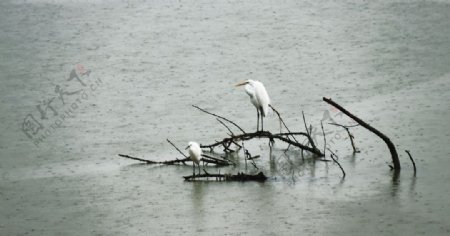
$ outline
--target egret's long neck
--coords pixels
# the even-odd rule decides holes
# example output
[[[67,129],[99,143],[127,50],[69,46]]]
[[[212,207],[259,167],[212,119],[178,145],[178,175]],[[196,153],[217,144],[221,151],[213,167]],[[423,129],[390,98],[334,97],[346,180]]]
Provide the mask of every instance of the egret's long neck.
[[[251,97],[255,96],[255,91],[252,85],[248,84],[246,84],[244,88],[245,88],[246,93]]]

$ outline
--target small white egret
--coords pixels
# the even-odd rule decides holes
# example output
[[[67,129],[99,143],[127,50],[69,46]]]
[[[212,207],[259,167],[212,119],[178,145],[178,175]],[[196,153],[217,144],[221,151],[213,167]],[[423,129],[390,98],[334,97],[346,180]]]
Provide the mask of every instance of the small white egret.
[[[201,174],[200,167],[200,161],[202,158],[202,150],[197,142],[189,142],[187,147],[185,148],[188,149],[189,149],[189,154],[190,158],[193,162],[193,176],[195,176],[195,164],[198,164],[199,174]]]
[[[263,129],[263,118],[267,115],[269,110],[270,100],[269,96],[264,86],[261,82],[253,80],[246,80],[236,85],[236,86],[240,86],[245,85],[245,90],[248,95],[249,95],[251,103],[254,105],[257,111],[257,131],[259,131],[259,120],[261,116],[261,132]]]

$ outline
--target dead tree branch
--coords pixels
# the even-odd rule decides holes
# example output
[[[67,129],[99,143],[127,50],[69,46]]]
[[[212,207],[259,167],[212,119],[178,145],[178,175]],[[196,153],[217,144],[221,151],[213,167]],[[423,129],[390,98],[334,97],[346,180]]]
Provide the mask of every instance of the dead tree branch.
[[[362,120],[351,113],[345,109],[341,106],[330,99],[323,97],[323,100],[329,104],[333,106],[354,120],[359,124],[365,128],[372,132],[382,139],[387,145],[391,154],[392,160],[393,162],[394,170],[400,170],[401,168],[400,162],[398,156],[395,146],[388,137]]]

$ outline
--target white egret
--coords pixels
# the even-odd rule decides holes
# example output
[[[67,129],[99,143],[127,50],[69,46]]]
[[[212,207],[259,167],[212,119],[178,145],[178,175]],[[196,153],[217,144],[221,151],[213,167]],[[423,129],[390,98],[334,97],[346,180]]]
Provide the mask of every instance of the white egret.
[[[259,131],[259,120],[261,116],[261,132],[263,129],[263,118],[267,115],[269,111],[270,99],[268,94],[264,86],[261,82],[253,80],[246,80],[236,85],[236,86],[240,86],[245,85],[245,90],[248,95],[249,95],[251,103],[254,105],[257,111],[257,131]]]
[[[198,164],[199,174],[201,174],[200,167],[200,161],[202,158],[202,150],[197,142],[189,142],[187,147],[185,148],[188,149],[189,149],[189,154],[190,158],[193,162],[193,176],[195,176],[195,164]]]

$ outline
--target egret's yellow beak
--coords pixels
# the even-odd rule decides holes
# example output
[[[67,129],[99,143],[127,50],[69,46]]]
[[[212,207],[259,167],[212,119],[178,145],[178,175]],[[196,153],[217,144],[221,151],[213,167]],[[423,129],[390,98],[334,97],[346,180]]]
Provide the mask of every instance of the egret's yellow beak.
[[[184,149],[186,150],[191,146],[188,146]]]
[[[242,86],[248,83],[248,81],[244,81],[242,82],[241,82],[235,85],[235,87]]]

